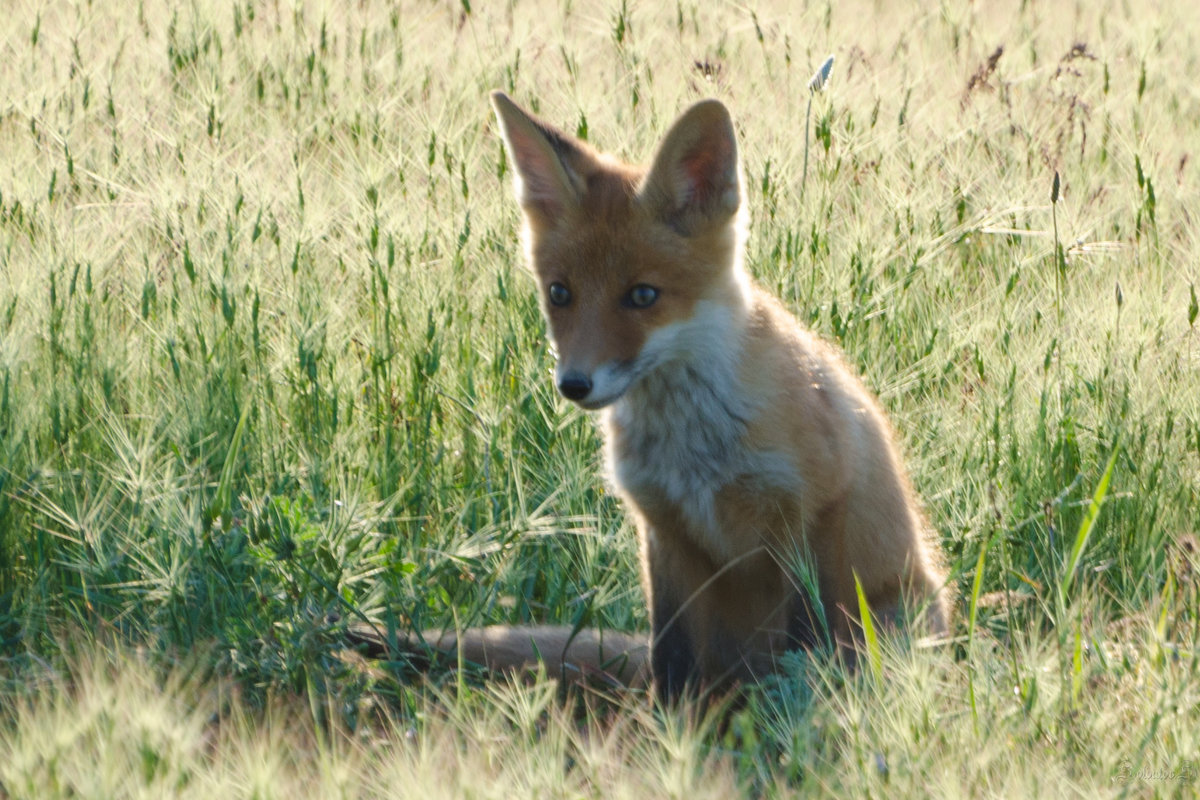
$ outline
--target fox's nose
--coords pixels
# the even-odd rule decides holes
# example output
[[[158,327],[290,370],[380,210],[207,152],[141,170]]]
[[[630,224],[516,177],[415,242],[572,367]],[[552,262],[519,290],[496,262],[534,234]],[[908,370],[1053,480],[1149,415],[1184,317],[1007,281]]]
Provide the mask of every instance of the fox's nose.
[[[561,394],[569,400],[578,401],[583,400],[592,391],[592,381],[588,376],[578,373],[568,373],[559,379],[558,388]]]

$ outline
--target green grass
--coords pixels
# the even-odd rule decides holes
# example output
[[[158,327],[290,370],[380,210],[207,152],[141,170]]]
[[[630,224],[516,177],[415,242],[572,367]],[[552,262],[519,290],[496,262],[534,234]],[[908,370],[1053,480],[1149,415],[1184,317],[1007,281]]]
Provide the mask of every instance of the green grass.
[[[1177,796],[1200,786],[1200,555],[1200,350],[1194,285],[1200,281],[1200,97],[1200,21],[1184,2],[1152,12],[1118,4],[831,4],[327,3],[272,4],[202,0],[176,5],[17,3],[0,39],[0,472],[0,796],[720,796]],[[819,654],[794,656],[785,672],[718,717],[653,710],[642,696],[560,701],[552,683],[496,684],[440,671],[423,680],[401,664],[366,664],[342,651],[345,625],[364,617],[398,629],[528,620],[645,629],[632,527],[602,481],[595,427],[553,393],[550,352],[521,252],[510,174],[486,98],[495,87],[604,150],[644,161],[676,113],[702,95],[726,100],[738,124],[752,221],[748,268],[805,322],[840,345],[887,407],[951,564],[960,611],[956,644],[930,650],[877,639],[870,669],[849,675]],[[837,60],[805,136],[810,77],[830,52]]]

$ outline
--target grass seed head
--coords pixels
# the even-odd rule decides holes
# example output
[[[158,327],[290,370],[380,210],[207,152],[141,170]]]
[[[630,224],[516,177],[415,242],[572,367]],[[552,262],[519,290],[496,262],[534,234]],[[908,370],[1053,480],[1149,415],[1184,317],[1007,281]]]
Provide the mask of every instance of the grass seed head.
[[[822,64],[809,81],[808,86],[810,93],[815,93],[824,89],[829,79],[834,61],[834,55],[831,54]]]

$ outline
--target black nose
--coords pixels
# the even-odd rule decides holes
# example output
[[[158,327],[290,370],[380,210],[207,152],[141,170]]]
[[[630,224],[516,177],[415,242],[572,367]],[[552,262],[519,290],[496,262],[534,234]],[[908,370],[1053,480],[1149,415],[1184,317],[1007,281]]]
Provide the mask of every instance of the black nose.
[[[592,381],[586,376],[578,374],[568,374],[560,379],[558,383],[558,387],[561,394],[568,399],[574,401],[579,401],[585,398],[590,392],[592,388]]]

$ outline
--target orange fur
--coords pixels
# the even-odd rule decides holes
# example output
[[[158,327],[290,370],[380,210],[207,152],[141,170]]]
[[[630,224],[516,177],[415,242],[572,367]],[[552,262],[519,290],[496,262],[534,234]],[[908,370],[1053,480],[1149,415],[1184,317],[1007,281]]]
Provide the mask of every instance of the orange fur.
[[[499,92],[492,99],[515,170],[517,197],[524,212],[526,249],[558,356],[556,375],[561,392],[582,406],[601,410],[611,479],[637,521],[651,622],[650,671],[660,696],[674,696],[689,684],[713,685],[758,677],[771,670],[784,649],[830,637],[849,652],[857,629],[856,575],[880,620],[900,623],[904,607],[921,610],[925,629],[941,635],[949,625],[939,555],[904,472],[890,426],[873,397],[834,349],[803,328],[781,305],[749,280],[741,263],[746,214],[734,131],[726,108],[713,99],[695,104],[672,126],[648,170],[625,165],[534,119]],[[575,671],[599,648],[591,637],[574,644],[559,628],[471,630],[438,646],[500,668],[539,657],[560,670]],[[808,597],[795,576],[802,557],[816,574],[817,598]],[[619,639],[615,647],[644,660],[635,640]],[[623,679],[646,675],[644,666],[637,665]]]

